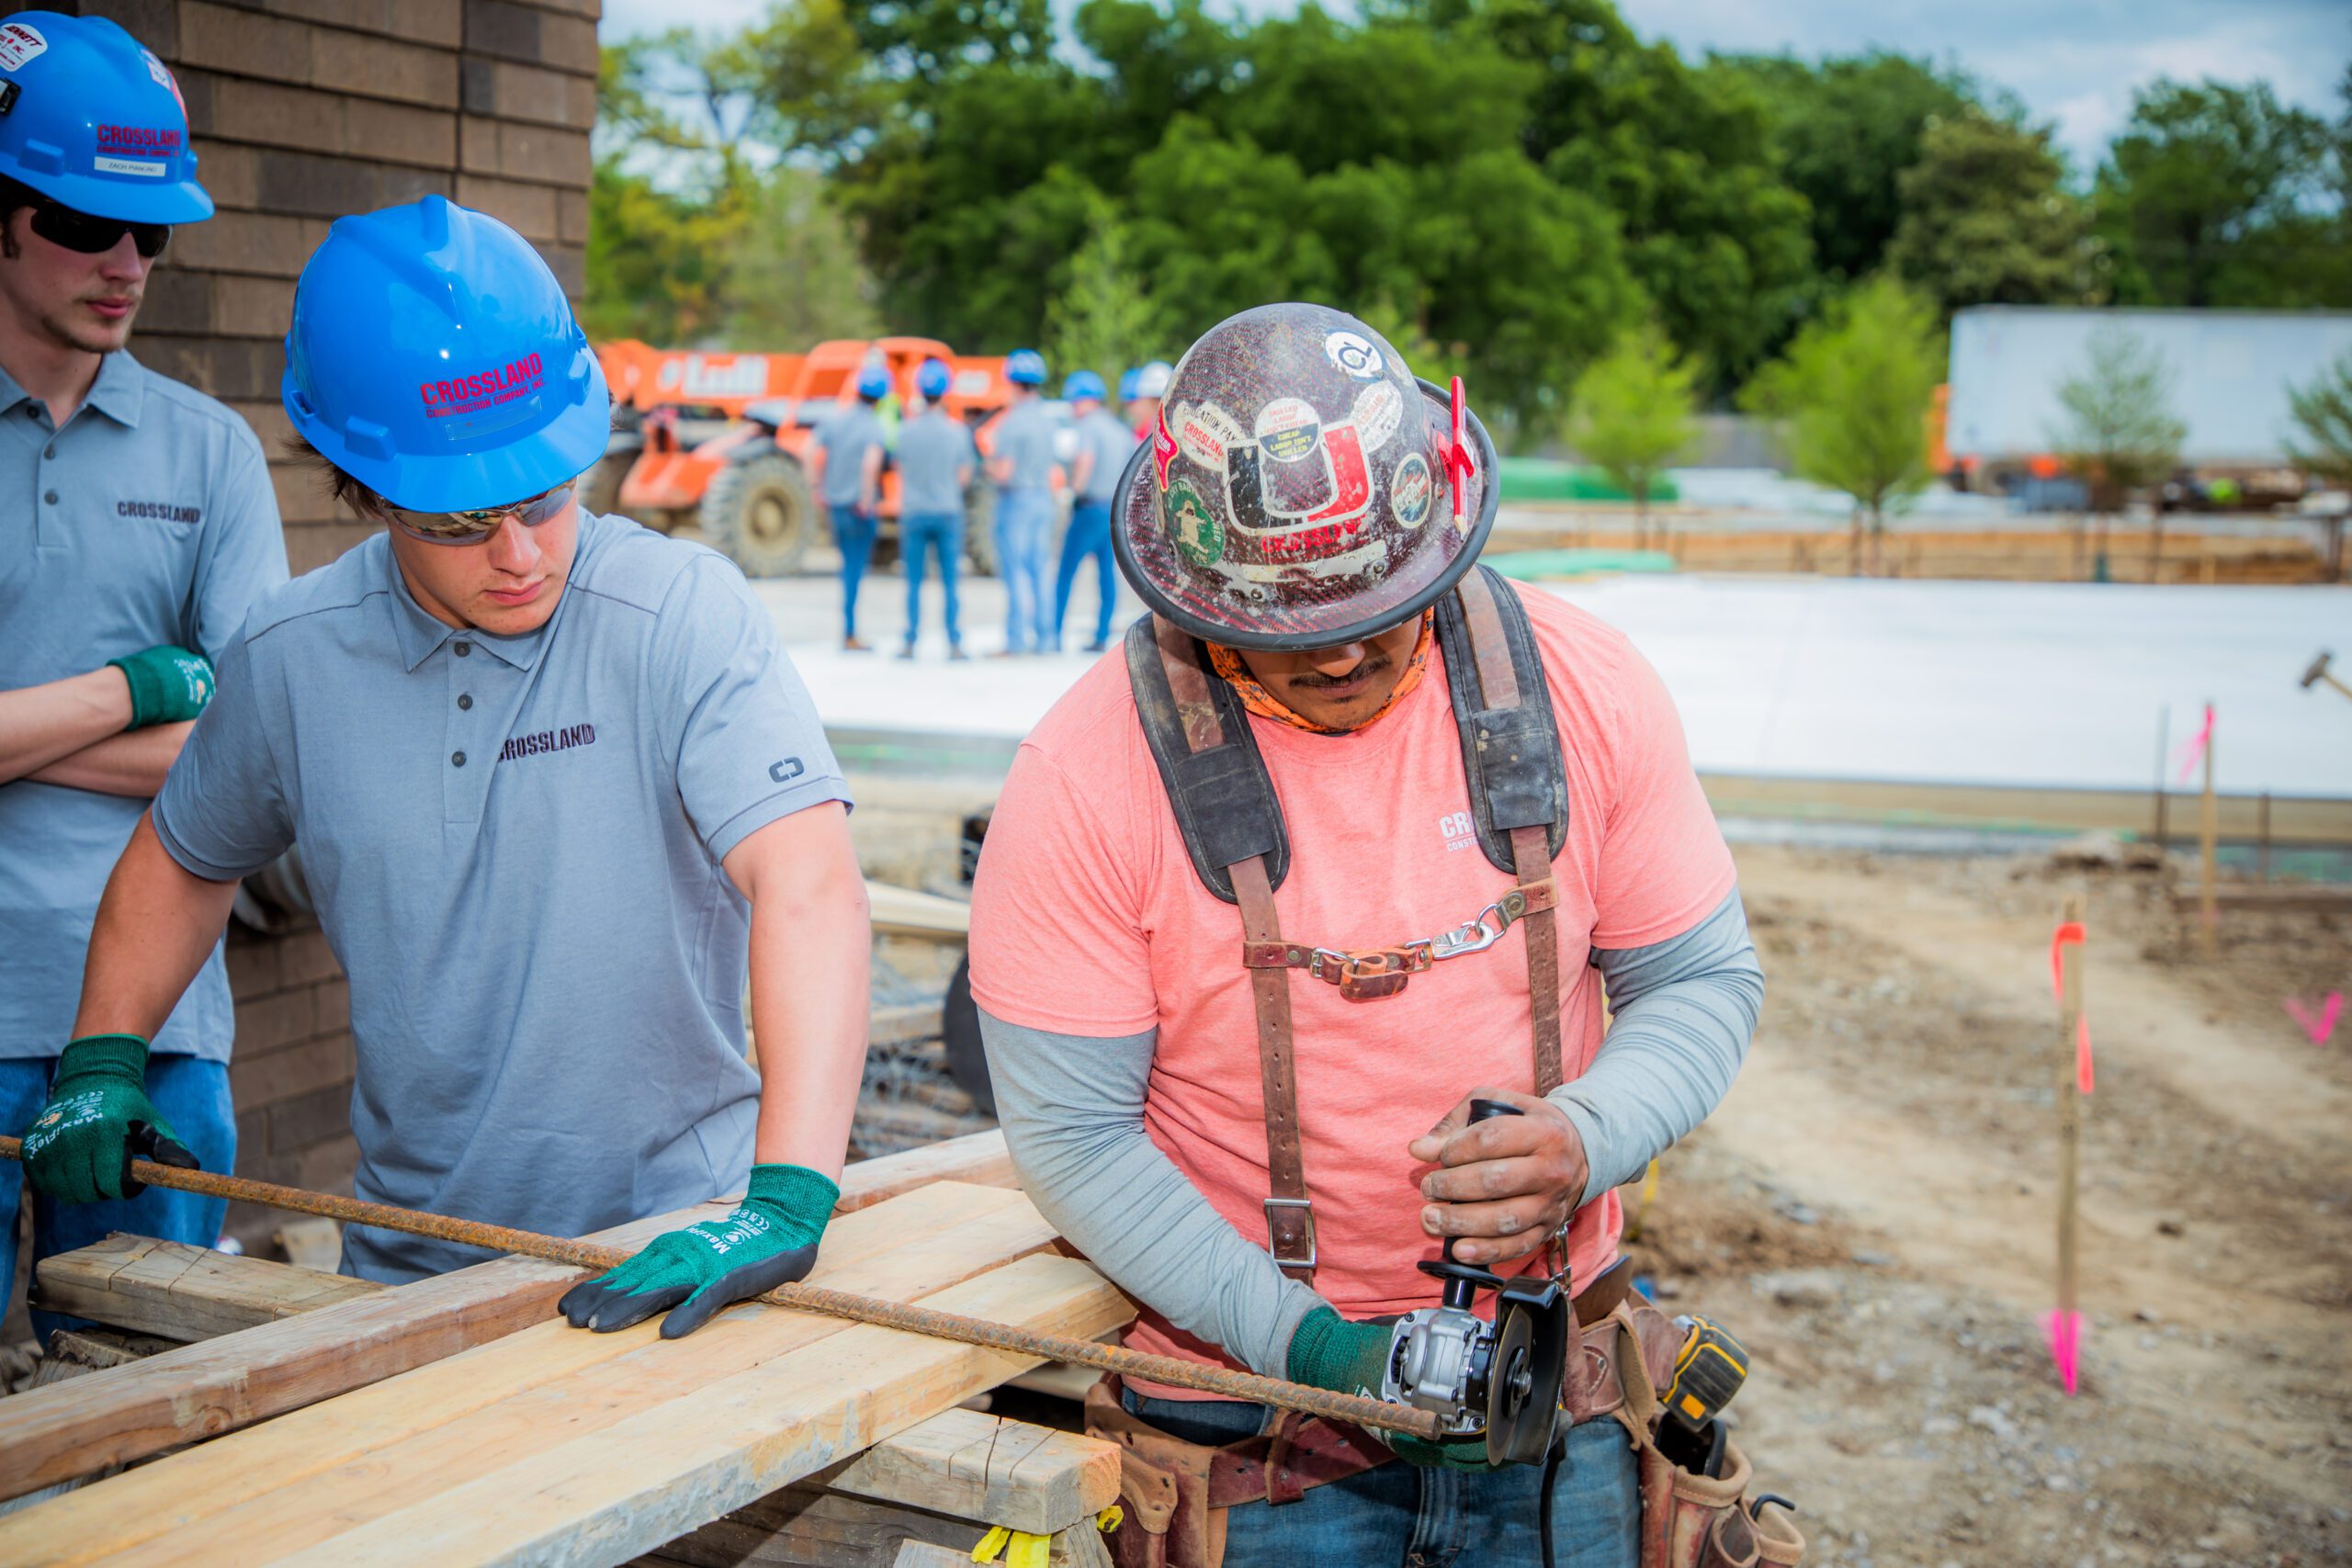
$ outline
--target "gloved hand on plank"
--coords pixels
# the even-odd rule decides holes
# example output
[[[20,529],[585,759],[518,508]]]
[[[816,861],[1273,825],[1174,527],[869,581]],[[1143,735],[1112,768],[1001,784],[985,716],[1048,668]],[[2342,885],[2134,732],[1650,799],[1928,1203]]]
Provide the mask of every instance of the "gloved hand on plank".
[[[144,1089],[148,1043],[134,1034],[103,1034],[75,1039],[61,1054],[47,1104],[23,1136],[22,1154],[27,1178],[38,1191],[66,1202],[135,1198],[145,1187],[130,1174],[134,1157],[187,1169],[199,1168],[198,1162],[155,1111]]]
[[[607,1332],[627,1327],[668,1309],[660,1334],[669,1339],[691,1333],[724,1307],[805,1277],[817,1260],[818,1246],[840,1192],[837,1184],[814,1170],[785,1163],[752,1166],[745,1199],[725,1216],[662,1235],[639,1254],[605,1274],[571,1288],[558,1307],[572,1326]]]

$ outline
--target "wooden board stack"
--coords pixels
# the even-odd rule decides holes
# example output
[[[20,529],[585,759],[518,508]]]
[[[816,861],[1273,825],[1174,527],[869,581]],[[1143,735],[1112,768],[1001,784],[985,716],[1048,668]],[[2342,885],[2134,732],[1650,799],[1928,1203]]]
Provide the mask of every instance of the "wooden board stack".
[[[760,1500],[780,1539],[807,1516],[809,1487],[1004,1524],[1006,1479],[1024,1466],[1032,1524],[1101,1506],[1116,1477],[1103,1444],[969,1425],[992,1420],[952,1408],[1035,1364],[1014,1356],[761,1305],[732,1308],[686,1340],[659,1341],[653,1323],[609,1336],[575,1332],[549,1316],[570,1270],[504,1258],[416,1285],[384,1290],[272,1265],[234,1266],[129,1240],[43,1273],[41,1289],[145,1331],[220,1337],[0,1402],[0,1482],[11,1495],[218,1431],[228,1434],[0,1519],[0,1562],[618,1563],[660,1548],[670,1563],[720,1559],[677,1538]],[[815,1281],[1054,1333],[1096,1337],[1127,1322],[1133,1306],[1081,1261],[1056,1254],[1054,1230],[1011,1182],[1000,1136],[987,1135],[852,1167]],[[952,1425],[876,1454],[876,1444],[945,1413]],[[696,1216],[646,1221],[610,1239],[631,1242]],[[276,1289],[249,1286],[250,1268],[281,1271]],[[726,1561],[824,1561],[740,1552]]]

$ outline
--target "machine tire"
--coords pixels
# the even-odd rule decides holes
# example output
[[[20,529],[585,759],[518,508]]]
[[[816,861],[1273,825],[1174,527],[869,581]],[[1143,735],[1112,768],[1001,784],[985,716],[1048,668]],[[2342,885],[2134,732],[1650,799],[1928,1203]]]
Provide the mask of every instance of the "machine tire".
[[[942,1031],[944,1050],[951,1079],[971,1098],[981,1111],[995,1116],[996,1103],[979,1028],[978,1009],[971,991],[968,953],[959,963],[947,989],[943,1006]]]
[[[993,529],[996,497],[995,487],[983,479],[974,483],[966,492],[966,525],[964,553],[973,575],[996,576],[999,569]]]
[[[797,462],[783,454],[766,454],[720,468],[708,484],[699,508],[700,527],[708,545],[732,558],[749,578],[787,577],[797,572],[818,525],[817,509],[805,472]]]

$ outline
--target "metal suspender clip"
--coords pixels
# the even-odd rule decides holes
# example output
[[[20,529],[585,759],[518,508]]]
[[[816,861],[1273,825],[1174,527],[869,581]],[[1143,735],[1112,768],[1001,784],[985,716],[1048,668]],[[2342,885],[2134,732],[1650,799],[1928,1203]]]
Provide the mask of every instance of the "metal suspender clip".
[[[1270,1196],[1262,1201],[1267,1218],[1270,1253],[1279,1268],[1314,1270],[1317,1262],[1315,1219],[1310,1199],[1293,1199]],[[1305,1232],[1306,1256],[1302,1258],[1283,1257],[1280,1229],[1276,1213],[1278,1209],[1294,1209],[1300,1212]]]

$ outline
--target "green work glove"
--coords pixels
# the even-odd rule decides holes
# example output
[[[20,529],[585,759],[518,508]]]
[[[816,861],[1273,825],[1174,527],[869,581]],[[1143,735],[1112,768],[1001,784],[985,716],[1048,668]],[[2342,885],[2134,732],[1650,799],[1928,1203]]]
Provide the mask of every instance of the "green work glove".
[[[558,1306],[571,1325],[604,1332],[625,1328],[669,1308],[661,1337],[673,1339],[692,1332],[726,1306],[805,1277],[816,1260],[818,1245],[840,1191],[836,1184],[818,1172],[790,1164],[761,1164],[752,1168],[746,1197],[729,1215],[662,1235],[639,1254],[607,1273],[571,1288]]]
[[[188,1170],[199,1164],[156,1112],[143,1088],[148,1043],[135,1035],[105,1033],[71,1041],[60,1057],[47,1104],[24,1136],[21,1153],[27,1177],[37,1190],[65,1202],[130,1199],[145,1190],[130,1173],[134,1156]]]
[[[1394,1338],[1394,1324],[1351,1323],[1327,1304],[1308,1314],[1295,1331],[1287,1351],[1286,1371],[1290,1381],[1338,1393],[1379,1400]],[[1401,1459],[1412,1464],[1489,1472],[1484,1436],[1431,1442],[1384,1430],[1374,1435]]]
[[[122,671],[128,682],[132,706],[131,729],[158,724],[193,720],[202,712],[217,686],[212,666],[202,655],[175,646],[162,645],[107,663]]]

